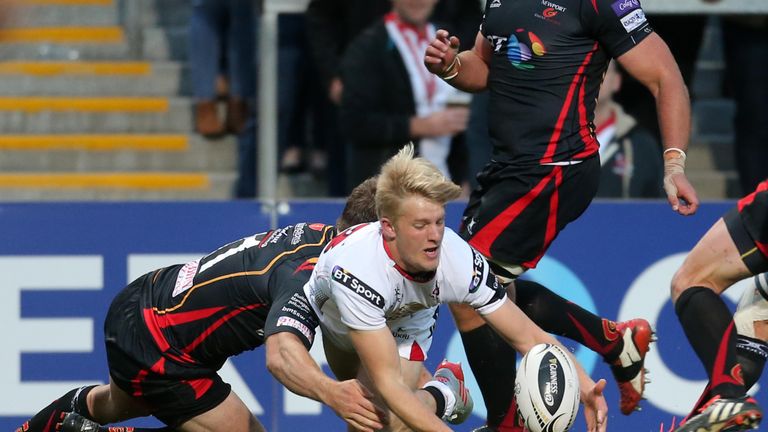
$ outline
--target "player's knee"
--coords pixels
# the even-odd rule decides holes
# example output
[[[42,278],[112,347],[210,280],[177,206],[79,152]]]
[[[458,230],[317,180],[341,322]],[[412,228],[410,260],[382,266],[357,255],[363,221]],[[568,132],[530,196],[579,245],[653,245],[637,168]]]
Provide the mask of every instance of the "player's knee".
[[[685,264],[674,274],[670,286],[670,294],[673,302],[676,302],[677,300],[684,291],[692,287],[701,285],[691,272],[689,272]]]

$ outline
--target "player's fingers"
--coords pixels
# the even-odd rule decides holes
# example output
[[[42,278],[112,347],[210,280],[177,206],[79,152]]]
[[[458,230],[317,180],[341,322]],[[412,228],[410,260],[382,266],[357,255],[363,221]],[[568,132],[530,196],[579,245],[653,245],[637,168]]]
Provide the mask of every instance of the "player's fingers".
[[[449,46],[453,49],[458,49],[460,45],[460,40],[455,36],[451,36],[449,39]]]
[[[607,383],[605,379],[600,379],[596,384],[594,388],[594,393],[598,396],[602,396],[603,391],[605,388]]]

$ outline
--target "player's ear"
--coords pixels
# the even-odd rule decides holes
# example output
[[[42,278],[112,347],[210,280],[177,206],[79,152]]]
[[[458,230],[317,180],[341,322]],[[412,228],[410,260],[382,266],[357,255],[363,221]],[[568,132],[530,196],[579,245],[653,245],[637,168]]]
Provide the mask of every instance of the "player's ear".
[[[390,241],[395,240],[396,236],[396,233],[393,221],[386,217],[380,218],[380,222],[382,229],[382,235],[385,241]]]

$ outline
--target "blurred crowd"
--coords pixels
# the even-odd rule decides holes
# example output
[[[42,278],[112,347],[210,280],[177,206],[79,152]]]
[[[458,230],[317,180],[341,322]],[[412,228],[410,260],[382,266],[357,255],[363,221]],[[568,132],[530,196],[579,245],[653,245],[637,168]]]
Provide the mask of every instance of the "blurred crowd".
[[[475,176],[492,155],[487,129],[487,94],[463,94],[427,72],[422,62],[424,49],[436,29],[445,28],[466,44],[474,42],[483,14],[483,0],[311,0],[304,14],[280,14],[278,24],[278,162],[281,176],[307,178],[323,187],[320,196],[341,197],[370,175],[405,143],[412,140],[421,153],[468,192],[476,185]],[[195,122],[198,133],[213,139],[229,133],[239,136],[239,174],[234,194],[237,199],[257,196],[257,77],[260,0],[194,0],[189,35]],[[660,139],[653,97],[644,87],[613,65],[606,74],[596,110],[594,129],[599,141],[602,171],[598,198],[654,198],[662,196]],[[768,176],[768,89],[768,16],[728,16],[721,18],[726,80],[725,94],[734,99],[735,162],[742,194],[754,189],[758,182]],[[668,43],[686,82],[690,89],[708,15],[650,15],[651,26]]]

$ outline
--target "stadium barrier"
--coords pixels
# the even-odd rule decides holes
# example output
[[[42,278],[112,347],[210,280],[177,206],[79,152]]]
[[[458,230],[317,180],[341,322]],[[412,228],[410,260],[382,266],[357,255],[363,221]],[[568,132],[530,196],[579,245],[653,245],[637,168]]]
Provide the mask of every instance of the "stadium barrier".
[[[272,227],[272,217],[259,202],[209,203],[21,203],[0,205],[0,294],[0,325],[4,350],[0,350],[0,430],[13,430],[26,418],[72,387],[108,380],[103,342],[102,321],[112,297],[128,282],[147,271],[173,263],[193,260],[228,242]],[[684,218],[673,214],[665,202],[596,202],[578,221],[567,227],[537,268],[526,275],[602,316],[624,319],[641,316],[650,320],[658,330],[659,342],[652,347],[647,364],[654,382],[649,386],[643,411],[626,418],[618,412],[618,389],[612,384],[609,369],[593,354],[564,339],[593,377],[606,377],[609,381],[606,393],[611,409],[611,430],[658,431],[659,423],[684,414],[703,387],[704,372],[682,333],[668,297],[670,279],[686,252],[732,203],[705,203],[694,217]],[[221,374],[271,431],[336,431],[344,428],[331,410],[284,390],[266,370],[263,350],[244,353],[226,364]],[[333,223],[341,208],[342,202],[299,201],[280,204],[277,223],[281,226],[302,221]],[[432,369],[443,357],[466,363],[459,338],[448,312],[443,306],[427,364]],[[469,386],[476,399],[476,415],[455,430],[466,431],[481,423],[485,408],[473,378]],[[448,209],[448,226],[457,227],[464,203],[452,203]],[[311,352],[318,362],[325,364],[319,339]],[[728,290],[727,296],[734,305],[739,289]],[[155,421],[138,421],[136,425],[154,425]],[[758,391],[758,398],[766,406],[766,397]]]

